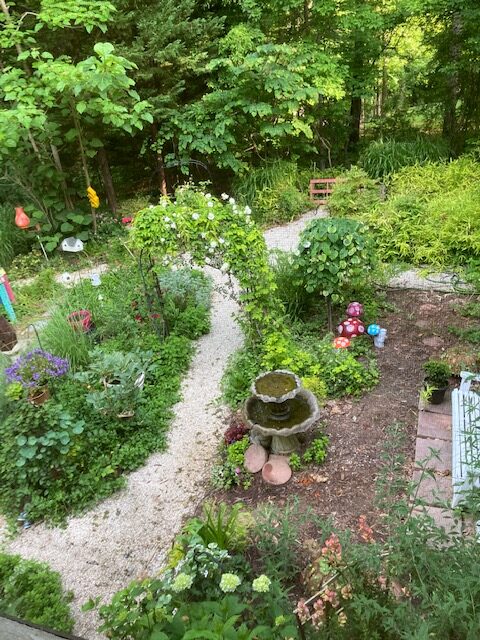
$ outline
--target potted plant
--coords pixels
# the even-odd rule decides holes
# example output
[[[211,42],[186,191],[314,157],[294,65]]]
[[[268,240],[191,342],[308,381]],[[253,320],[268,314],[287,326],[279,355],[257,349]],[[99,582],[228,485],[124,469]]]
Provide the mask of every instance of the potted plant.
[[[427,392],[427,399],[432,404],[440,404],[444,399],[445,393],[448,387],[449,381],[452,374],[451,369],[447,363],[437,360],[430,360],[423,364],[423,368],[425,373],[425,388]]]
[[[9,367],[5,369],[6,376],[9,383],[20,383],[23,388],[27,390],[29,400],[36,405],[42,404],[49,399],[50,395],[49,383],[54,379],[63,376],[68,372],[69,364],[67,360],[56,356],[48,352],[41,349],[36,349],[21,356]]]
[[[145,374],[152,356],[150,352],[129,353],[117,352],[106,353],[97,348],[92,351],[92,360],[88,370],[77,374],[76,379],[87,383],[89,390],[86,397],[88,402],[93,405],[96,410],[105,414],[110,414],[122,418],[133,417],[144,384]]]

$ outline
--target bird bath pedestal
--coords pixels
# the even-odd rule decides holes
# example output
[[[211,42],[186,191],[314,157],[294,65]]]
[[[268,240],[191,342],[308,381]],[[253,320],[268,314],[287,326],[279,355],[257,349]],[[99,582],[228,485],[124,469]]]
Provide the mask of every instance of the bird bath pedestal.
[[[300,445],[298,434],[306,432],[314,424],[318,421],[320,412],[316,398],[312,393],[302,387],[300,379],[292,372],[285,370],[276,370],[259,375],[252,385],[252,396],[246,400],[243,413],[246,420],[252,429],[252,438],[264,446],[268,446],[273,454],[287,455],[299,449]]]

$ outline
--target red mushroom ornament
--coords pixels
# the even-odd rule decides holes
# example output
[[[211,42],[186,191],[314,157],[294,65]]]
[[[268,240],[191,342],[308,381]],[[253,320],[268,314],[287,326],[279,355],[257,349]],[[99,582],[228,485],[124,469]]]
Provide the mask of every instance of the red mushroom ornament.
[[[365,334],[365,328],[363,322],[357,318],[348,318],[348,319],[340,323],[337,328],[339,335],[349,338]]]
[[[346,312],[349,317],[358,317],[362,315],[363,313],[363,306],[361,303],[354,301],[356,302],[351,302],[348,306]]]

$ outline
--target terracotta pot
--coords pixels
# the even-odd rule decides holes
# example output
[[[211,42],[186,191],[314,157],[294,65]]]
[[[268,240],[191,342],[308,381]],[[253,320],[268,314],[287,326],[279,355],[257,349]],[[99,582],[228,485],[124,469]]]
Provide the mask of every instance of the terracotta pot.
[[[33,404],[37,406],[41,405],[47,401],[50,397],[50,392],[48,387],[43,387],[32,390],[29,396],[29,401]]]

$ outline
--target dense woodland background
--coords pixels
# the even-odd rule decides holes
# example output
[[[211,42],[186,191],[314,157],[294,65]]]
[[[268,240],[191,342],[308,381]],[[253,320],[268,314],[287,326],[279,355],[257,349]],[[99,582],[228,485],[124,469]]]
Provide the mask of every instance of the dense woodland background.
[[[307,185],[311,175],[332,175],[362,158],[366,164],[395,141],[394,155],[408,155],[413,145],[418,156],[431,160],[458,156],[466,151],[475,153],[480,121],[480,5],[477,0],[161,0],[34,0],[19,3],[0,0],[0,200],[3,234],[14,205],[22,204],[29,215],[41,224],[42,236],[51,250],[65,234],[88,232],[93,218],[84,192],[90,183],[115,214],[121,202],[140,193],[154,198],[171,191],[188,175],[195,181],[212,181],[214,191],[241,186],[253,169],[268,170],[280,161],[289,178]],[[372,177],[387,170],[369,166]],[[300,172],[292,177],[292,166]]]

